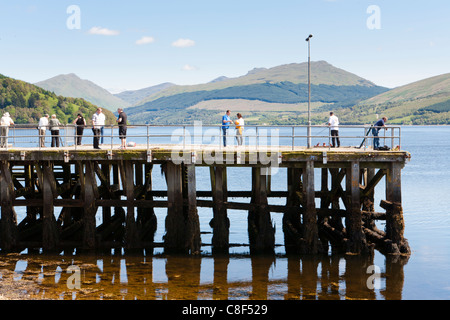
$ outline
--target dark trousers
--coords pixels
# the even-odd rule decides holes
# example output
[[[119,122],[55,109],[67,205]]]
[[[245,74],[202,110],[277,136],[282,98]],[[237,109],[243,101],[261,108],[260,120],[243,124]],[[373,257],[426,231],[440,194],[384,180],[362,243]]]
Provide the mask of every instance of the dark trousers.
[[[100,133],[100,129],[95,129],[93,128],[92,130],[94,135],[93,140],[93,147],[95,148],[99,148]]]
[[[332,147],[336,147],[336,141],[337,143],[337,147],[340,147],[339,130],[331,130],[332,142]]]
[[[77,145],[81,145],[82,139],[82,137],[84,129],[83,127],[77,127],[76,130],[77,140],[76,138],[77,142]]]
[[[59,147],[59,130],[51,130],[51,137],[52,135],[51,142],[51,147]]]
[[[379,147],[379,143],[378,132],[379,130],[375,128],[372,128],[372,133],[374,137],[373,142],[374,149],[378,149]]]

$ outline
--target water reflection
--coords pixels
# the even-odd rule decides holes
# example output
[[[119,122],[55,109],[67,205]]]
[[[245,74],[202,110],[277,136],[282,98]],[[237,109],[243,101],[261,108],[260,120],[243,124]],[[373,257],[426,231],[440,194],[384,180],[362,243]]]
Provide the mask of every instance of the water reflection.
[[[260,300],[277,299],[281,300],[306,299],[402,299],[404,277],[403,269],[409,258],[388,256],[384,258],[383,265],[378,265],[375,273],[368,268],[374,265],[373,257],[331,255],[326,257],[312,257],[218,256],[189,257],[171,256],[155,256],[151,257],[135,256],[37,256],[12,254],[0,257],[0,297],[11,299],[42,299],[97,300],[101,299],[126,300],[140,299],[157,300],[166,300],[255,299]],[[79,288],[71,286],[78,275],[80,282]],[[79,275],[72,271],[74,266],[79,269]]]

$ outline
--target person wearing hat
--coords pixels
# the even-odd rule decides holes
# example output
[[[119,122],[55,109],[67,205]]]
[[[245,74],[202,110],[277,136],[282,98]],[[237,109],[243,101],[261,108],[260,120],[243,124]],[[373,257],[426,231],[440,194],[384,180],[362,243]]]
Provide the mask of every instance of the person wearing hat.
[[[7,112],[5,112],[1,118],[0,121],[1,132],[0,147],[2,148],[6,148],[7,146],[7,142],[9,131],[9,127],[10,125],[14,125],[14,123],[10,116],[11,115]]]
[[[45,139],[46,131],[48,128],[48,122],[49,116],[50,115],[46,114],[44,116],[40,118],[38,126],[39,135],[40,147],[45,147]]]

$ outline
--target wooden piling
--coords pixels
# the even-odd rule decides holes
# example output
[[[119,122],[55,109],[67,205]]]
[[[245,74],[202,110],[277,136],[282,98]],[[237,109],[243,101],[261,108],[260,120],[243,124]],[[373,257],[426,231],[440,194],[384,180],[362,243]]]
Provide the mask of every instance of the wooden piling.
[[[12,179],[9,166],[9,163],[5,161],[1,161],[0,174],[0,195],[1,211],[0,234],[2,249],[7,252],[13,251],[17,248],[18,244],[17,225],[17,219],[12,202],[14,198],[14,192]]]
[[[359,162],[353,161],[347,169],[346,180],[347,204],[347,214],[345,222],[347,237],[346,249],[348,253],[358,254],[370,252],[365,235],[362,229],[361,200],[360,202],[360,169]]]
[[[167,186],[168,209],[165,226],[166,226],[166,233],[164,237],[164,242],[165,251],[170,252],[198,254],[200,251],[200,230],[198,216],[196,207],[195,180],[195,166],[190,165],[184,168],[187,176],[192,180],[183,184],[183,166],[168,162],[165,171]],[[184,204],[186,199],[186,207]]]
[[[302,184],[301,180],[302,172],[301,168],[295,168],[287,167],[287,188],[288,192],[287,195],[286,206],[288,209],[283,215],[283,229],[285,248],[287,254],[298,254],[303,240],[302,225],[301,221],[302,209],[301,207],[302,203]]]
[[[314,171],[314,161],[307,161],[305,170],[303,176],[303,184],[304,188],[306,205],[303,219],[304,231],[305,246],[302,253],[315,254],[323,251],[318,235],[317,215],[315,201]]]
[[[222,166],[210,166],[210,177],[213,202],[213,217],[209,224],[213,230],[212,245],[212,249],[214,253],[228,253],[229,247],[229,234],[230,222],[227,215],[227,208],[224,203],[227,202],[227,198],[226,167]]]
[[[261,167],[252,167],[252,195],[251,202],[253,205],[248,214],[248,228],[250,251],[253,254],[257,254],[266,253],[273,254],[275,246],[275,230],[270,217],[270,212],[268,208],[267,191],[266,192],[267,182],[267,175],[262,173]]]
[[[42,162],[42,168],[39,173],[40,179],[43,183],[42,189],[43,199],[43,236],[42,245],[44,252],[51,253],[55,253],[57,250],[59,242],[59,233],[56,226],[56,220],[54,214],[54,200],[57,196],[56,187],[56,183],[53,172],[52,164],[49,162]],[[40,166],[39,165],[35,167],[39,171]]]

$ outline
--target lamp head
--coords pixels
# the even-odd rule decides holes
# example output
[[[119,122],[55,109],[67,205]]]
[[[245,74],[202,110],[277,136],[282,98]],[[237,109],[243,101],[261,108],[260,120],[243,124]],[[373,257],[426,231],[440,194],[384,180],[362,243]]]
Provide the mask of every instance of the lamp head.
[[[306,41],[309,41],[311,37],[312,39],[313,35],[311,33],[308,37],[307,39],[306,37]]]

